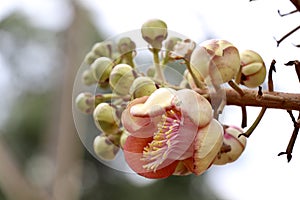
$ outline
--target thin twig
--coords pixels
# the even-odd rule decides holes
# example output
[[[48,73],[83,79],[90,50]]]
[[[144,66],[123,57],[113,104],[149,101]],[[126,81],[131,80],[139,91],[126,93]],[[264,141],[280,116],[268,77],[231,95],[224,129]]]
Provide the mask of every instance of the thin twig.
[[[279,40],[276,40],[276,38],[273,39],[275,39],[277,43],[277,48],[281,42],[295,32],[299,29],[300,29],[300,24],[299,26],[295,28],[291,31],[289,32],[285,35]]]
[[[294,145],[296,141],[299,131],[299,125],[296,121],[292,113],[292,111],[288,110],[288,112],[292,120],[294,125],[294,129],[288,145],[285,152],[281,152],[277,155],[279,156],[283,155],[287,155],[287,160],[289,163],[292,158],[292,154]],[[300,113],[299,111],[298,120],[300,120]]]
[[[241,127],[244,128],[247,126],[247,113],[246,106],[241,106],[242,112],[242,120]]]
[[[295,66],[295,70],[297,74],[299,82],[300,82],[300,62],[297,60],[293,61],[290,61],[284,65],[289,66],[295,65],[293,66]]]
[[[282,17],[292,14],[298,12],[298,10],[295,10],[287,13],[281,14],[280,10],[278,10],[278,14]]]
[[[242,136],[242,135],[246,137],[250,137],[250,136],[253,132],[257,126],[260,122],[267,109],[266,105],[265,107],[264,105],[261,109],[259,114],[256,119],[250,127],[246,132],[239,135],[238,137]],[[271,63],[270,68],[268,74],[268,86],[269,92],[273,92],[274,87],[273,84],[272,73],[273,71],[276,72],[275,63],[277,62],[273,59]],[[264,96],[263,92],[262,91],[262,87],[260,86],[257,94],[258,98],[263,98]]]
[[[268,89],[270,92],[274,91],[273,79],[272,77],[273,73],[272,73],[273,71],[276,72],[276,68],[275,67],[276,61],[273,59],[270,66],[268,74]]]

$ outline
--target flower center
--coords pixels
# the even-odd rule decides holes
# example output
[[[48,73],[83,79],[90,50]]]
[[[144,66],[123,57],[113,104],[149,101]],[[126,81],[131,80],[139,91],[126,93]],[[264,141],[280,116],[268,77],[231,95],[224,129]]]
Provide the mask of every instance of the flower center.
[[[156,171],[159,166],[165,161],[166,161],[169,155],[172,151],[172,147],[178,143],[176,139],[178,135],[180,126],[183,120],[181,118],[181,113],[175,110],[175,111],[171,109],[166,111],[166,112],[162,117],[160,122],[157,126],[158,130],[154,134],[153,141],[147,145],[144,149],[143,154],[141,160],[146,162],[147,164],[143,165],[143,169],[144,168],[150,171]]]

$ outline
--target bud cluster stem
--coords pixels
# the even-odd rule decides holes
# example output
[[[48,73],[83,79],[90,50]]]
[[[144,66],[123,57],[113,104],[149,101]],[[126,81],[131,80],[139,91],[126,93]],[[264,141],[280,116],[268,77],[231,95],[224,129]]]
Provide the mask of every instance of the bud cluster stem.
[[[166,82],[162,67],[161,67],[159,59],[159,53],[160,49],[153,48],[152,50],[153,54],[153,59],[155,67],[156,77],[157,78],[159,82],[164,83]]]

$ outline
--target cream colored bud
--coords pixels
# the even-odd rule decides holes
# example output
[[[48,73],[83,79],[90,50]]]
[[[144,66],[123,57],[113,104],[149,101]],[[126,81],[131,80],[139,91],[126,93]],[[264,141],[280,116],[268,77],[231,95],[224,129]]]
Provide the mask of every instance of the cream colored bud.
[[[89,86],[90,85],[98,83],[96,82],[98,81],[94,78],[93,73],[91,69],[88,69],[84,70],[84,71],[82,75],[82,81],[84,84]]]
[[[224,165],[224,164],[233,162],[238,159],[244,150],[246,146],[246,137],[238,137],[243,131],[239,128],[234,126],[230,126],[224,129],[224,140],[223,138],[224,145],[225,145],[230,147],[228,151],[223,152],[221,148],[221,150],[216,158],[214,162],[214,164],[219,165]]]
[[[177,37],[170,37],[165,43],[165,47],[167,50],[172,51],[174,47],[178,42],[182,41],[182,39]]]
[[[124,54],[131,52],[135,50],[136,46],[135,42],[130,39],[132,38],[126,37],[122,38],[121,38],[118,43],[118,49],[119,53]]]
[[[94,78],[100,82],[106,82],[108,79],[110,75],[113,65],[113,63],[111,59],[106,57],[101,57],[97,59],[96,59],[91,66],[91,67],[93,74]]]
[[[94,138],[93,146],[95,154],[101,159],[106,160],[113,160],[118,152],[119,151],[119,147],[118,147],[111,142],[105,135],[98,135],[100,136],[96,136],[95,140]]]
[[[116,94],[121,95],[125,95],[129,94],[129,91],[132,84],[135,78],[133,70],[131,66],[127,64],[117,64],[112,70],[109,79],[109,83],[112,89]]]
[[[189,39],[185,39],[185,40],[178,42],[177,43],[174,47],[172,53],[170,55],[171,58],[176,59],[187,59],[188,62],[192,53],[196,46],[196,43],[193,41]]]
[[[89,65],[91,65],[98,57],[99,59],[99,56],[95,54],[95,53],[91,51],[92,52],[88,52],[85,57],[84,59],[84,63],[85,62]]]
[[[167,28],[167,24],[163,21],[158,19],[154,19],[146,22],[142,25],[141,31],[143,39],[149,43],[153,48],[157,49],[161,49],[162,47],[162,41],[166,39],[168,34]]]
[[[101,130],[104,134],[108,135],[112,134],[116,134],[121,130],[119,129],[120,123],[120,119],[117,117],[116,110],[115,108],[111,106],[107,103],[102,103],[98,104],[93,113],[93,116],[95,124],[99,130]]]
[[[81,93],[76,97],[75,102],[77,108],[82,112],[86,114],[91,114],[93,112],[95,104],[95,99],[92,93],[86,92],[82,93]]]
[[[191,56],[191,66],[193,70],[198,72],[205,80],[210,79],[215,84],[221,84],[229,81],[234,79],[239,70],[240,66],[240,58],[239,54],[238,49],[229,42],[225,40],[220,40],[214,39],[212,40],[208,40],[200,44],[193,52]]]
[[[98,55],[98,57],[106,57],[110,58],[112,57],[113,45],[111,41],[103,41],[105,42],[101,42],[94,44],[94,45],[92,49],[92,52],[96,55]]]
[[[132,84],[129,92],[131,96],[133,99],[145,96],[149,96],[157,89],[155,83],[151,78],[147,77],[139,77],[135,79]]]
[[[236,77],[236,82],[246,86],[250,88],[254,88],[257,87],[263,83],[265,79],[266,75],[266,68],[264,62],[262,58],[259,54],[254,51],[250,50],[245,50],[240,54],[241,62],[241,75]]]

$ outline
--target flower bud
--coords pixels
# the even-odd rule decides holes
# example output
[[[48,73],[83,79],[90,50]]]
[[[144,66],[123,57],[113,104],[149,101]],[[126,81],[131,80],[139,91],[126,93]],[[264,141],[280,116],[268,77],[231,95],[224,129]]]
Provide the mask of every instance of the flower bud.
[[[149,96],[157,89],[155,83],[151,78],[147,77],[139,77],[135,79],[132,84],[129,92],[131,96],[133,99],[145,96]]]
[[[227,82],[231,80],[235,77],[239,70],[240,66],[240,58],[239,54],[238,49],[226,40],[220,40],[215,39],[211,40],[208,40],[200,44],[193,52],[191,56],[191,66],[193,70],[198,72],[205,79],[210,78],[213,84],[221,84]]]
[[[85,62],[89,65],[90,65],[98,58],[100,57],[98,56],[93,52],[91,51],[92,52],[88,52],[85,57],[84,59],[84,63]]]
[[[129,94],[129,91],[132,84],[135,78],[134,75],[133,70],[131,66],[127,64],[117,64],[112,70],[109,79],[109,83],[114,92],[120,95],[125,95]]]
[[[108,104],[109,103],[101,103],[99,104],[98,104],[93,113],[93,116],[95,124],[99,130],[101,130],[104,134],[108,135],[112,134],[116,134],[120,131],[119,129],[120,121],[117,116],[116,113],[116,109]]]
[[[91,66],[91,70],[92,68],[93,75],[96,80],[98,80],[98,82],[102,83],[107,81],[110,75],[111,69],[112,71],[113,64],[112,60],[106,57],[101,57],[97,59],[96,59],[92,65]]]
[[[94,108],[95,99],[92,93],[86,92],[85,93],[81,93],[76,97],[75,102],[77,108],[82,112],[86,114],[91,114],[93,112]]]
[[[161,49],[162,47],[162,41],[166,39],[168,34],[167,30],[167,26],[165,22],[161,20],[157,19],[153,19],[146,22],[142,25],[141,31],[143,39],[149,43],[153,48],[157,49]]]
[[[246,86],[250,88],[254,88],[257,87],[263,83],[265,79],[266,75],[266,68],[263,60],[261,56],[257,53],[251,50],[245,50],[240,54],[241,62],[241,73],[240,75],[236,77],[236,82]]]
[[[98,57],[106,57],[111,58],[112,56],[112,51],[113,45],[111,41],[103,41],[105,42],[100,42],[95,44],[92,49],[92,52],[96,55],[98,55]]]
[[[82,81],[84,84],[89,86],[90,85],[97,83],[97,80],[94,78],[93,73],[91,69],[88,69],[84,70],[84,71],[82,75]]]
[[[196,46],[196,43],[193,41],[189,39],[185,39],[184,41],[179,42],[174,46],[173,51],[170,55],[171,58],[178,59],[187,59],[188,62],[192,53]]]
[[[222,151],[222,148],[215,160],[214,163],[214,164],[219,165],[223,165],[227,163],[233,162],[233,161],[237,160],[244,150],[246,145],[246,137],[238,137],[243,131],[239,128],[234,126],[230,126],[224,129],[224,136],[223,141],[224,145],[230,147],[229,150],[230,151]]]
[[[170,37],[165,43],[165,48],[170,51],[171,51],[173,50],[175,45],[179,42],[183,40],[182,39],[175,37]]]
[[[113,160],[118,152],[119,150],[119,148],[115,145],[104,135],[100,135],[95,137],[93,144],[94,151],[98,157],[104,160]]]
[[[155,68],[152,66],[148,68],[146,73],[148,77],[149,77],[153,78],[155,75]]]
[[[132,38],[126,37],[122,38],[121,38],[118,43],[118,49],[119,53],[124,54],[131,52],[135,50],[136,46],[135,42],[130,39]]]

